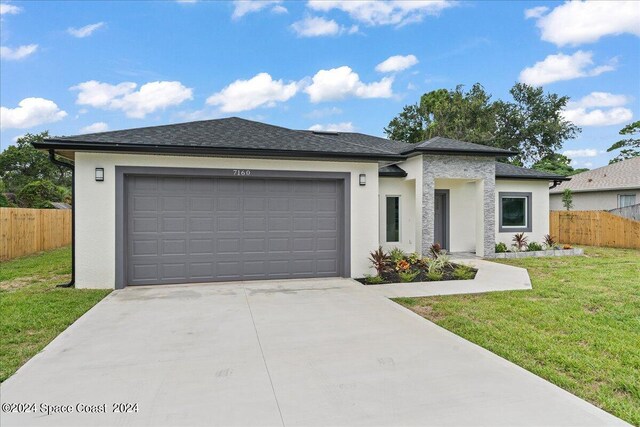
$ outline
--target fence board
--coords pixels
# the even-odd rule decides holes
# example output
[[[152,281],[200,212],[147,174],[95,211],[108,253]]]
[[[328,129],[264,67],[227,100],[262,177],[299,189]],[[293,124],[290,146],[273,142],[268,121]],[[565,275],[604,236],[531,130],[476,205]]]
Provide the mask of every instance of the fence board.
[[[71,210],[42,209],[0,208],[0,260],[6,260],[38,252],[66,246],[71,244]]]
[[[640,222],[617,216],[605,211],[551,211],[549,224],[550,228],[550,234],[555,237],[557,241],[564,243],[598,246],[640,249]]]

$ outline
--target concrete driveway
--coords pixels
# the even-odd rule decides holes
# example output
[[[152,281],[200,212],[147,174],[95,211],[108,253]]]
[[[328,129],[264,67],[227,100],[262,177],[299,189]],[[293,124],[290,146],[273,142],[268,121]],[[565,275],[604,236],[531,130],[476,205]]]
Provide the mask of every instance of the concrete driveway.
[[[71,413],[1,414],[3,426],[24,425],[97,426],[262,425],[266,426],[447,425],[536,425],[615,425],[623,422],[507,361],[444,330],[349,279],[291,281],[133,288],[114,292],[75,323],[1,386],[2,403],[69,405]],[[113,404],[137,404],[137,412],[112,414]],[[78,413],[82,404],[108,413]]]

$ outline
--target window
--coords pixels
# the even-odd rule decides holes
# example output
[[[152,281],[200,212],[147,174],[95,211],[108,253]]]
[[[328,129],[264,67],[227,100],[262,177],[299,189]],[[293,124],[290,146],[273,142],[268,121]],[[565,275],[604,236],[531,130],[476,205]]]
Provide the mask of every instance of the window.
[[[634,194],[622,194],[618,195],[618,208],[621,208],[634,205],[636,204],[636,195]]]
[[[499,195],[499,232],[531,232],[532,229],[531,224],[532,209],[531,202],[531,193],[511,193],[501,192]]]
[[[386,242],[399,242],[400,232],[400,196],[386,196]]]

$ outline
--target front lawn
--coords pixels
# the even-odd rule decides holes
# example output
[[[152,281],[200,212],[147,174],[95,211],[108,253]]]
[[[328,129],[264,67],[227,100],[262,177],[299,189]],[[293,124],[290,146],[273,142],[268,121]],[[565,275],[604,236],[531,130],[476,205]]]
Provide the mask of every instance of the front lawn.
[[[513,362],[634,425],[640,425],[640,251],[608,248],[587,248],[583,257],[530,258],[498,261],[505,264],[528,268],[534,290],[420,298],[401,298],[396,301],[429,320]]]
[[[67,247],[35,255],[8,261],[0,262],[0,382],[4,381],[28,360],[41,350],[52,340],[89,309],[108,294],[111,290],[79,290],[71,288],[56,288],[56,284],[65,283],[70,280],[71,264],[71,249]]]

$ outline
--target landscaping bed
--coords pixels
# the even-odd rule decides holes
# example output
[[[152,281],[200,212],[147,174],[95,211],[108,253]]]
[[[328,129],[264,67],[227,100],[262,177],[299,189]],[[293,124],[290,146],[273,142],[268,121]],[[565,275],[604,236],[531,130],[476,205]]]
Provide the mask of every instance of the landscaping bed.
[[[422,257],[416,253],[407,254],[396,248],[387,253],[380,247],[375,251],[371,252],[369,259],[376,274],[355,279],[365,285],[372,285],[453,280],[470,280],[475,278],[477,269],[461,264],[451,262],[449,256],[436,244],[431,247],[429,256]]]

